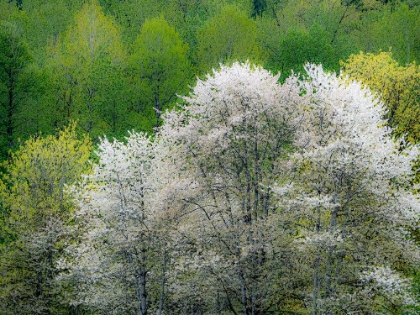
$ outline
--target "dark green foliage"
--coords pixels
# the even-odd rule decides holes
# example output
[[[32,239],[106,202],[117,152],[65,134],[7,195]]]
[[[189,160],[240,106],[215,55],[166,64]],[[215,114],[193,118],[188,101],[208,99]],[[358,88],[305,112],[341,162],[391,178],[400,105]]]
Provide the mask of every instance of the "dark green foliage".
[[[262,16],[263,12],[267,9],[267,5],[265,0],[253,0],[252,3],[252,17]]]
[[[22,10],[23,0],[19,0],[13,1],[15,0],[9,0],[9,3],[15,3],[16,7],[20,9],[21,10]]]
[[[28,131],[30,124],[28,124],[30,117],[25,117],[25,107],[30,100],[32,89],[34,74],[31,68],[31,58],[28,48],[18,27],[15,23],[4,21],[0,21],[0,159],[4,159],[7,154],[7,151],[15,146],[20,130],[24,134]]]
[[[336,70],[339,67],[335,57],[335,52],[329,40],[328,33],[324,30],[318,24],[314,24],[309,31],[303,30],[298,30],[290,29],[286,35],[282,38],[272,50],[276,54],[271,54],[267,64],[268,68],[275,72],[280,71],[283,79],[287,77],[291,74],[292,69],[295,72],[303,72],[303,65],[308,62],[317,64],[322,63],[326,69]]]

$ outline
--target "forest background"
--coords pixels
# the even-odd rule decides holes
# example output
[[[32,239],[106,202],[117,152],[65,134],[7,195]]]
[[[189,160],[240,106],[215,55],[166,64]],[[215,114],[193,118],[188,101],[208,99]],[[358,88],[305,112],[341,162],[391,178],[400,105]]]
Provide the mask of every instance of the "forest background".
[[[10,205],[19,202],[20,195],[28,194],[32,187],[14,191],[12,177],[22,169],[37,167],[42,171],[48,170],[48,164],[18,165],[18,161],[31,150],[41,156],[52,150],[60,151],[63,157],[73,156],[65,180],[58,174],[49,176],[59,181],[57,195],[62,194],[64,185],[72,183],[90,168],[85,164],[87,159],[98,159],[93,150],[104,136],[121,140],[132,130],[154,135],[162,122],[162,113],[184,101],[179,96],[188,94],[198,78],[202,78],[221,64],[249,61],[279,75],[281,83],[292,73],[304,73],[304,63],[322,64],[325,70],[345,73],[351,78],[361,81],[381,96],[388,110],[386,117],[396,136],[405,136],[409,143],[416,144],[420,138],[420,0],[310,0],[145,0],[53,1],[31,0],[10,1],[2,0],[0,4],[0,159],[2,163],[2,198],[0,239],[3,263],[9,271],[4,274],[3,283],[19,283],[35,293],[41,281],[25,284],[25,273],[38,274],[29,267],[21,274],[21,262],[28,258],[17,250],[16,235],[28,228],[36,230],[36,223],[29,219],[18,226],[14,222],[21,219],[11,217]],[[89,309],[73,305],[51,306],[59,295],[50,291],[48,303],[40,308],[40,314],[70,313],[90,313]],[[70,213],[67,201],[50,200],[48,190],[44,196],[37,195],[36,205]],[[415,279],[413,287],[419,295],[419,270],[404,270]],[[17,262],[12,269],[5,260]],[[34,182],[41,174],[32,174]],[[23,315],[30,311],[21,306]],[[11,297],[7,291],[2,297]]]
[[[336,1],[287,1],[271,0],[215,1],[207,0],[171,1],[143,0],[139,1],[99,1],[88,4],[83,1],[2,1],[0,11],[1,28],[0,89],[0,157],[5,159],[9,150],[17,147],[19,142],[37,134],[52,134],[77,119],[79,133],[88,133],[94,141],[103,135],[120,138],[130,130],[152,132],[154,127],[159,126],[159,113],[177,103],[177,95],[185,95],[198,77],[209,72],[221,63],[249,60],[262,65],[274,73],[280,72],[284,80],[292,71],[302,72],[304,62],[321,63],[326,70],[340,71],[340,61],[346,61],[351,54],[389,52],[397,63],[393,71],[419,61],[420,49],[419,1],[378,1],[374,0]],[[389,60],[381,62],[392,68]]]

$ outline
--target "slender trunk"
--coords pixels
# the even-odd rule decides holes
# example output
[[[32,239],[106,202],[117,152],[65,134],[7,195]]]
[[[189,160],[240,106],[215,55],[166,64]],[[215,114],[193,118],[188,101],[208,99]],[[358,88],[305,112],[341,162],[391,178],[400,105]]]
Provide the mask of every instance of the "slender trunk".
[[[237,267],[238,277],[241,284],[241,296],[242,314],[244,315],[248,315],[247,310],[247,292],[245,280],[240,264],[238,262]],[[236,256],[237,259],[240,260],[241,252],[237,240],[234,245],[234,249]],[[237,235],[235,238],[238,239]]]
[[[267,191],[266,192],[263,196],[263,212],[265,217],[268,217],[269,203],[270,191],[270,187],[267,187]]]
[[[320,258],[319,257],[319,253],[317,253],[317,256],[314,263],[315,271],[314,269],[313,288],[313,306],[312,315],[317,315],[318,313],[318,307],[319,309],[318,301],[320,281],[319,278],[319,262]]]
[[[318,300],[320,292],[320,283],[319,274],[320,256],[318,248],[316,248],[316,257],[314,263],[314,267],[313,288],[313,306],[312,315],[316,315],[320,313],[318,311],[319,309]],[[319,234],[321,226],[320,217],[321,219],[320,207],[317,207],[316,211],[317,215],[316,222],[316,233]]]
[[[134,276],[135,290],[137,302],[137,306],[138,314],[141,315],[147,315],[142,311],[146,308],[142,308],[145,303],[143,303],[144,292],[146,281],[145,276],[143,279],[142,277],[142,273],[137,271],[136,266],[135,268],[134,262],[131,251],[127,251],[126,253],[129,263],[130,264],[133,271]]]
[[[67,116],[65,120],[64,121],[65,125],[66,124],[70,121],[71,117],[72,119],[71,114],[71,109],[72,105],[71,107],[73,101],[72,100],[72,94],[71,92],[68,100],[68,101],[65,99],[66,108]]]
[[[156,119],[155,124],[154,133],[156,134],[160,119],[163,108],[163,106],[161,103],[159,95],[160,87],[160,79],[159,76],[156,80],[157,85],[156,88],[156,92],[154,96],[154,101],[155,119]]]
[[[243,315],[248,315],[247,308],[247,291],[245,282],[242,276],[241,278],[241,301],[242,305]]]
[[[340,28],[342,21],[343,23],[344,18],[346,18],[346,14],[349,7],[347,6],[345,6],[345,9],[342,15],[341,16],[337,26],[336,29],[335,29],[330,43],[333,44],[336,38],[338,31]]]
[[[154,101],[155,109],[155,120],[156,118],[155,125],[155,134],[157,131],[158,126],[159,128],[159,122],[161,114],[160,106],[159,101],[159,100],[158,96],[155,96],[155,103]]]
[[[93,128],[93,124],[94,120],[93,118],[94,106],[93,101],[96,94],[96,89],[94,88],[88,88],[88,93],[89,99],[87,103],[88,112],[88,116],[87,131],[89,134]]]
[[[117,131],[116,124],[117,126],[117,108],[115,100],[113,102],[112,122],[112,129],[115,134]]]
[[[166,272],[167,256],[166,250],[164,250],[163,256],[163,262],[161,278],[161,291],[159,303],[158,315],[162,315],[164,303],[165,295],[166,276]]]
[[[276,24],[279,28],[281,27],[280,20],[276,12],[274,7],[272,7],[272,10],[273,16],[276,22]]]
[[[141,306],[141,315],[147,315],[147,291],[146,286],[147,280],[146,278],[147,272],[144,265],[143,264],[140,268],[140,286]]]
[[[250,278],[250,303],[250,307],[251,315],[255,315],[256,294],[257,294],[256,279],[258,279],[258,268],[257,263],[258,265],[257,255],[258,253],[254,250],[252,250],[251,255],[251,263],[250,270],[251,274],[249,278]],[[251,247],[251,248],[255,248],[255,240],[253,236],[253,233],[252,228],[249,233],[249,243]]]
[[[251,292],[251,315],[255,315],[256,313],[256,308],[257,296],[256,298],[257,292],[257,287],[254,282],[253,286],[252,284]]]
[[[334,258],[333,255],[335,246],[329,243],[328,247],[326,273],[325,282],[324,305],[326,305],[327,299],[331,296],[332,292],[331,290],[332,274]],[[330,233],[334,233],[336,229],[336,224],[339,207],[335,206],[331,214],[330,225]],[[337,194],[335,193],[333,197],[333,203],[337,203]]]
[[[254,185],[253,183],[254,189],[254,214],[255,220],[257,219],[258,215],[259,208],[260,190],[261,175],[260,160],[260,156],[258,148],[258,131],[256,127],[254,127],[254,159]]]

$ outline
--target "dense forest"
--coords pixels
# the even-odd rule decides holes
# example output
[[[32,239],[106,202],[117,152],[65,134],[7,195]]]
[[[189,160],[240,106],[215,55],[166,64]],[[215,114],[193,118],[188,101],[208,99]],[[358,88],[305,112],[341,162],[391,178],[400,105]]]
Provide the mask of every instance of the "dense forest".
[[[205,314],[263,315],[268,314],[420,314],[420,203],[418,199],[420,119],[420,0],[0,0],[0,314],[136,315]]]

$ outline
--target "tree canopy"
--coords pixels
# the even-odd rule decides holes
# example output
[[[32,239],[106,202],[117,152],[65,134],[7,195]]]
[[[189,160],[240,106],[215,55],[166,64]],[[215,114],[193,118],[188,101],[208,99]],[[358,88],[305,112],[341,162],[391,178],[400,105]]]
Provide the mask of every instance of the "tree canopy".
[[[420,2],[416,0],[121,0],[0,0],[0,275],[0,314],[122,315],[131,314],[253,315],[282,314],[417,314],[419,310],[419,239],[418,164],[419,120]]]
[[[66,189],[66,185],[73,185],[90,167],[88,161],[92,149],[89,138],[78,139],[74,123],[58,133],[57,137],[53,136],[30,138],[17,151],[12,154],[10,162],[4,165],[6,172],[0,180],[0,195],[2,206],[2,215],[1,230],[2,240],[0,246],[0,268],[2,275],[1,284],[3,289],[0,295],[0,310],[2,314],[58,314],[72,308],[63,301],[64,293],[54,277],[58,274],[57,263],[58,259],[63,255],[63,241],[69,237],[66,225],[70,223],[71,214],[74,209],[71,195]]]
[[[418,263],[418,249],[409,232],[418,225],[419,200],[407,187],[413,177],[412,164],[418,154],[417,146],[401,147],[385,123],[383,104],[359,83],[348,83],[341,77],[325,73],[321,67],[309,64],[305,67],[308,77],[304,80],[292,75],[281,85],[277,77],[260,67],[236,63],[231,66],[223,66],[198,82],[182,107],[163,114],[163,124],[152,141],[145,134],[131,133],[125,142],[102,140],[98,152],[99,164],[79,189],[79,210],[75,213],[80,241],[68,245],[69,255],[60,267],[65,270],[64,279],[76,279],[83,287],[72,302],[108,315],[115,309],[128,314],[147,314],[151,312],[179,314],[265,314],[269,311],[281,313],[295,310],[317,314],[347,314],[353,312],[371,314],[416,305],[404,272]]]

